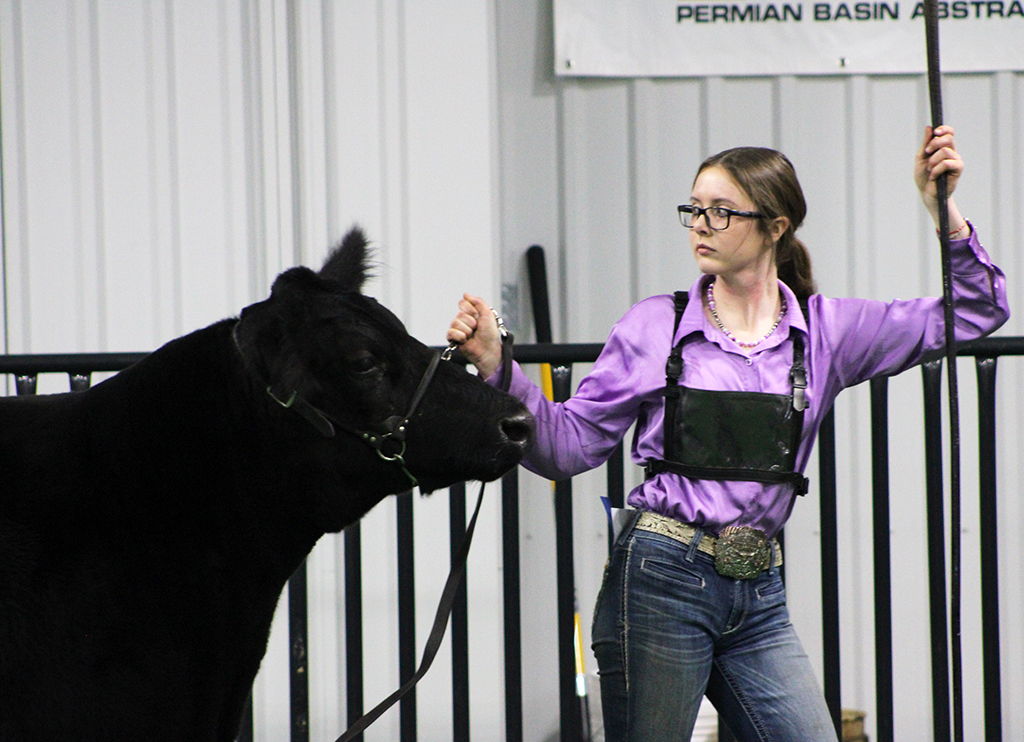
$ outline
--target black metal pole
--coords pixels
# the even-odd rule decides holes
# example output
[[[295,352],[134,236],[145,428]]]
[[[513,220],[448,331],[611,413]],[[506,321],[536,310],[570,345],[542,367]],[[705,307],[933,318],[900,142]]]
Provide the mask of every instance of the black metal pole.
[[[347,527],[344,533],[345,614],[346,692],[347,726],[351,726],[363,715],[364,701],[364,684],[362,608],[361,528],[359,521]],[[362,742],[363,737],[360,733],[354,738],[354,742]]]
[[[872,466],[874,566],[877,733],[878,742],[894,742],[893,666],[891,572],[890,508],[889,500],[890,486],[889,477],[887,387],[888,378],[871,379]]]
[[[949,680],[949,649],[945,551],[946,551],[943,485],[941,398],[942,359],[922,364],[924,396],[924,424],[925,446],[927,533],[929,564],[929,595],[932,685],[933,727],[933,742],[951,742],[951,710]]]
[[[402,684],[414,675],[416,670],[416,635],[414,536],[413,499],[412,491],[396,496],[396,509],[398,544],[398,603],[399,625],[399,677]],[[399,702],[400,742],[415,742],[417,738],[416,692],[414,687]]]
[[[576,614],[573,551],[574,532],[572,506],[572,480],[563,480],[555,483],[556,565],[557,587],[557,625],[561,738],[562,742],[579,742],[583,737],[582,715],[576,691],[575,626]],[[571,391],[571,366],[558,366],[551,369],[554,401],[564,401],[569,398]]]
[[[453,742],[469,742],[470,735],[469,718],[469,695],[470,691],[468,645],[468,606],[467,579],[463,579],[458,587],[450,618],[451,631],[452,667]],[[465,537],[466,529],[466,483],[459,483],[449,488],[450,561],[453,569],[459,556],[460,547]]]
[[[514,468],[502,478],[502,508],[504,637],[506,742],[523,742],[522,646],[521,625],[521,612],[519,495],[518,482],[518,468]]]
[[[545,255],[543,247],[534,244],[527,251],[527,262],[536,337],[538,343],[552,343],[551,315],[547,280]]]
[[[819,454],[819,486],[821,549],[822,610],[824,693],[838,737],[842,735],[840,641],[840,607],[838,553],[838,522],[837,499],[835,420],[834,410],[830,410],[823,420],[819,430],[818,442]]]
[[[308,650],[307,579],[306,563],[305,559],[288,581],[288,602],[290,653],[290,686],[291,742],[309,742],[309,695]]]
[[[625,458],[623,442],[619,442],[606,464],[607,495],[611,508],[623,508],[625,504],[625,484],[624,480],[625,470],[624,466]],[[609,526],[607,536],[609,555],[614,546],[613,529]]]
[[[936,180],[939,212],[939,235],[941,250],[948,390],[949,395],[950,453],[951,571],[951,640],[954,742],[963,742],[962,652],[961,641],[961,570],[960,434],[956,350],[953,313],[947,179],[944,173]],[[924,0],[928,77],[932,124],[933,130],[943,124],[940,70],[938,0]]]
[[[979,436],[980,533],[983,666],[985,733],[985,742],[999,742],[1002,738],[1001,701],[1000,644],[998,545],[996,472],[996,370],[997,362],[995,358],[976,358],[976,369],[978,385]]]
[[[254,738],[253,709],[252,695],[251,691],[242,716],[239,732],[236,738],[235,742],[252,742]]]

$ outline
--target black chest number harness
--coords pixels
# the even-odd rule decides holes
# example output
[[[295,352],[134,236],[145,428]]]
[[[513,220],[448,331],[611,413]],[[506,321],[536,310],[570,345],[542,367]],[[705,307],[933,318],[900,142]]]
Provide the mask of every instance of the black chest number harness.
[[[685,337],[673,346],[666,364],[664,435],[664,459],[648,458],[645,469],[647,479],[666,471],[694,479],[726,481],[748,481],[792,485],[799,496],[808,491],[808,480],[796,468],[796,457],[801,437],[806,400],[807,375],[804,363],[804,342],[801,333],[793,335],[793,362],[790,372],[791,394],[736,391],[716,391],[687,388],[679,383],[683,373],[682,349]],[[688,300],[687,291],[675,292],[675,320],[672,338],[676,334]]]

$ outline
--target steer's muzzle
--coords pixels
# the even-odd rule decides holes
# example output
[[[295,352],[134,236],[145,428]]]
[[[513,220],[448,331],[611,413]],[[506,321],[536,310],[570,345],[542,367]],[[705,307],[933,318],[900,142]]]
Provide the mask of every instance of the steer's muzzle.
[[[502,434],[506,441],[521,450],[521,455],[525,455],[532,445],[534,433],[534,417],[528,412],[523,410],[501,420],[499,426]]]

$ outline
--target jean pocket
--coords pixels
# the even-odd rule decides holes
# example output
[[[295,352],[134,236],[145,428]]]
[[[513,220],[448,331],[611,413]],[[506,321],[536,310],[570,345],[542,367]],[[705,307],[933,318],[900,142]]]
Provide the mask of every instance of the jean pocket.
[[[648,575],[656,579],[670,581],[675,584],[700,589],[705,588],[705,581],[702,575],[677,563],[668,562],[649,557],[644,557],[641,562],[640,569],[641,573]]]
[[[778,597],[785,598],[785,587],[780,575],[777,570],[773,570],[766,573],[762,576],[762,584],[757,585],[755,589],[759,599],[764,600],[769,600]]]

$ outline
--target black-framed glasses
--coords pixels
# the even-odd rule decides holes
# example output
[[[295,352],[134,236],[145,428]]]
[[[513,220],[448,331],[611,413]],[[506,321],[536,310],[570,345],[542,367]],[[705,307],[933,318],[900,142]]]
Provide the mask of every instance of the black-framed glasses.
[[[759,218],[766,217],[761,212],[741,211],[718,206],[706,207],[699,207],[688,204],[678,206],[679,219],[684,227],[692,228],[702,214],[711,230],[719,231],[727,229],[732,216]]]

